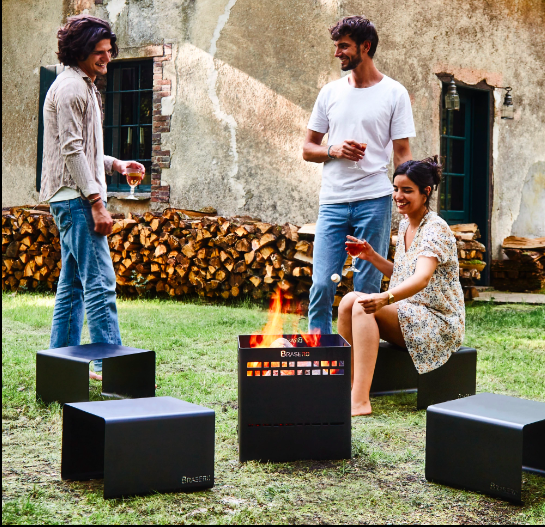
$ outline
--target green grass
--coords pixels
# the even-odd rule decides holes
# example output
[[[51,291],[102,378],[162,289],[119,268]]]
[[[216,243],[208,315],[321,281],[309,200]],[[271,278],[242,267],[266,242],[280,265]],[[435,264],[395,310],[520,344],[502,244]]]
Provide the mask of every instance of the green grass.
[[[424,475],[425,411],[415,411],[415,395],[375,398],[373,417],[353,419],[353,459],[339,462],[303,462],[278,464],[238,463],[237,442],[236,337],[263,327],[267,312],[249,304],[209,305],[195,301],[186,303],[155,300],[118,301],[124,344],[156,350],[158,395],[169,395],[212,408],[216,411],[216,487],[205,492],[164,494],[116,500],[102,500],[102,481],[70,482],[60,480],[61,412],[59,405],[43,406],[35,402],[35,350],[47,349],[54,298],[46,295],[4,294],[3,298],[2,353],[3,378],[2,515],[4,524],[70,523],[89,524],[167,523],[182,524],[351,523],[502,524],[543,524],[545,520],[545,479],[523,473],[523,498],[526,506],[517,506],[485,496],[426,482]],[[492,391],[545,402],[545,308],[487,304],[468,307],[466,344],[479,348],[478,391]],[[306,328],[306,320],[286,315],[286,331]],[[92,383],[92,398],[99,399],[99,383]]]

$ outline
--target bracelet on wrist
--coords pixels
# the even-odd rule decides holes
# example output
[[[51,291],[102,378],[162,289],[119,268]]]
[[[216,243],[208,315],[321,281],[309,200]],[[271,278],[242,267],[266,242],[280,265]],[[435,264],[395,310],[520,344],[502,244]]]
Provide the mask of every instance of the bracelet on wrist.
[[[92,207],[95,203],[96,203],[102,199],[100,195],[95,198],[89,199],[88,197],[88,200]]]
[[[330,152],[331,148],[335,145],[331,145],[328,147],[327,154],[328,158],[331,160],[335,159],[335,157],[331,155],[330,156]]]

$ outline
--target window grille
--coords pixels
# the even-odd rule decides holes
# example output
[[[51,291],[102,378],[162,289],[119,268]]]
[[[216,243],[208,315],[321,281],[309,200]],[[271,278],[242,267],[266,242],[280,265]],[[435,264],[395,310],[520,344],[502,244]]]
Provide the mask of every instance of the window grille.
[[[108,65],[107,82],[105,96],[104,147],[105,153],[121,160],[134,160],[143,164],[146,169],[146,174],[141,184],[137,187],[136,192],[151,192],[151,184],[152,121],[153,109],[153,60],[111,63]],[[107,176],[108,192],[128,192],[130,188],[123,176],[116,172],[111,176]]]

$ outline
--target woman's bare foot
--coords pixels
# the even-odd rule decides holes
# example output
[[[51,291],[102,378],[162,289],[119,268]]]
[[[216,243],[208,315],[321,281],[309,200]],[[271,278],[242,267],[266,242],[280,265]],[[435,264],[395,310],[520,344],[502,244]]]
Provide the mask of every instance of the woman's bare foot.
[[[351,408],[351,415],[354,416],[361,416],[370,415],[372,412],[372,408],[370,402],[366,402],[368,403],[352,403]]]
[[[90,371],[89,373],[89,377],[92,379],[99,381],[102,381],[102,376],[97,374],[94,372]]]

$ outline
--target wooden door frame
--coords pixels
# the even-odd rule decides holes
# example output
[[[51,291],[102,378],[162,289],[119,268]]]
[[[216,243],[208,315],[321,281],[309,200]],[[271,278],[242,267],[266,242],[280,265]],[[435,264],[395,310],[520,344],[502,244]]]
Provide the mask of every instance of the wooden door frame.
[[[493,138],[495,118],[495,104],[494,93],[495,87],[490,85],[484,80],[474,84],[468,84],[453,77],[457,86],[473,90],[489,92],[488,125],[488,197],[487,224],[484,228],[486,229],[486,257],[487,265],[484,271],[483,281],[488,285],[490,282],[490,264],[492,257],[492,231],[491,227],[493,206],[494,186],[493,142]],[[443,88],[443,84],[448,84],[452,78],[452,74],[445,72],[435,74],[442,84],[438,102],[439,110],[439,120],[437,124],[437,128],[439,136],[438,144],[440,145],[441,131],[441,124]],[[437,213],[440,214],[440,188],[438,188]]]

